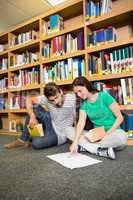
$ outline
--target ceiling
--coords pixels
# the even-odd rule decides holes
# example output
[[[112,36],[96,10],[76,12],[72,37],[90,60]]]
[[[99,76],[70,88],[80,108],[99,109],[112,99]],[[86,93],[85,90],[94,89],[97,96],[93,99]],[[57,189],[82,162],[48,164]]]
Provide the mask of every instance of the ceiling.
[[[0,33],[3,32],[7,31],[10,27],[22,22],[33,17],[44,13],[48,11],[53,8],[47,1],[48,0],[0,0]]]

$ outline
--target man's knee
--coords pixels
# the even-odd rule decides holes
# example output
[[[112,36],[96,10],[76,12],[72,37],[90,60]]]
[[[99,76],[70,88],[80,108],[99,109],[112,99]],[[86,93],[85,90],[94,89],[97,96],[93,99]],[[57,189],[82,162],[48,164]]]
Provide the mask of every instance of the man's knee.
[[[33,138],[32,141],[32,147],[35,149],[39,149],[37,150],[42,149],[42,137],[35,137],[37,138]]]
[[[44,110],[46,109],[44,108],[40,105],[38,104],[34,104],[33,107],[33,112],[36,114],[42,112],[42,113],[46,113],[48,111]]]
[[[46,117],[50,119],[50,113],[49,112],[44,109],[46,108],[44,108],[40,105],[35,104],[33,107],[33,110],[35,115],[37,119],[44,119]]]

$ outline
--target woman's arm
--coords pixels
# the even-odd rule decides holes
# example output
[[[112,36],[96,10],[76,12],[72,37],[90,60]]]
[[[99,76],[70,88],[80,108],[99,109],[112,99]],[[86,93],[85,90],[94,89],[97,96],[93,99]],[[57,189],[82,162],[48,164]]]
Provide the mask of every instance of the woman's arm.
[[[107,132],[107,134],[110,134],[119,127],[123,120],[123,117],[120,111],[120,108],[118,104],[116,103],[118,102],[113,102],[109,107],[113,114],[115,115],[116,119],[113,125]]]
[[[80,110],[79,115],[79,119],[77,124],[76,129],[74,140],[71,146],[70,147],[70,151],[71,153],[76,152],[78,143],[79,141],[80,135],[83,130],[85,126],[86,121],[86,117],[87,117],[85,112],[82,110]]]

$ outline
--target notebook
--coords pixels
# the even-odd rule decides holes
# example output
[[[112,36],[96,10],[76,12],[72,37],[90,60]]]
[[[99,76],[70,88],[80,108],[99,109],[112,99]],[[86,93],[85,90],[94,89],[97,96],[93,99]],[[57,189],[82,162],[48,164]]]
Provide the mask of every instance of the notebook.
[[[31,137],[44,136],[44,132],[43,129],[42,124],[38,124],[36,125],[32,128],[28,126],[28,128],[30,136]]]
[[[97,142],[104,138],[106,134],[103,126],[101,127],[100,127],[92,129],[85,134],[86,139],[87,139],[91,142]]]

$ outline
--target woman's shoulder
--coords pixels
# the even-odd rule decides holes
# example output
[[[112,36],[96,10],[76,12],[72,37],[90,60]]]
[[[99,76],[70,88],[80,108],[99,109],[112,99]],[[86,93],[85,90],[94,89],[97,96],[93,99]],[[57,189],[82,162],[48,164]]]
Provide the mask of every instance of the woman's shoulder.
[[[99,96],[103,97],[101,98],[106,98],[110,96],[110,94],[108,92],[104,91],[100,91],[99,94]]]

